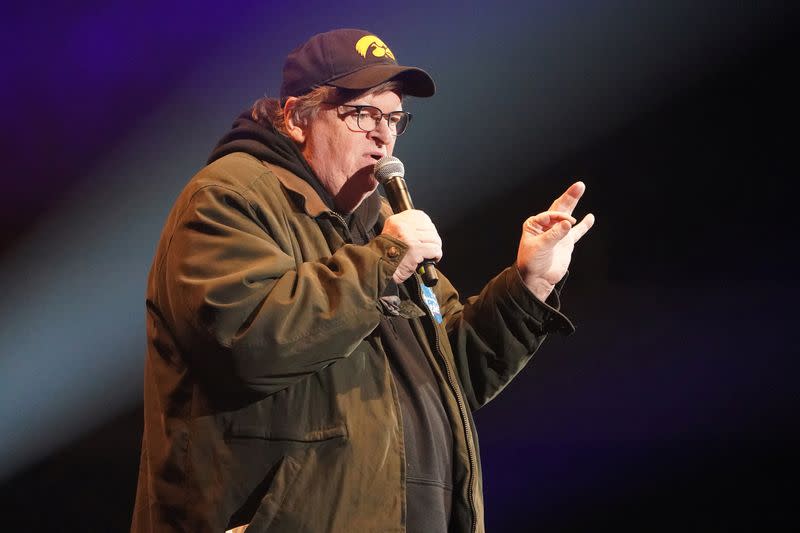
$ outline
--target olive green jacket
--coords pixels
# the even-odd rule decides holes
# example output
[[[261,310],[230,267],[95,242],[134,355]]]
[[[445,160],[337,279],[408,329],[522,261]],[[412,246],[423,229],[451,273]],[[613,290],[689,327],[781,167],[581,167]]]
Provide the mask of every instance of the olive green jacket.
[[[150,274],[147,292],[148,351],[145,369],[145,421],[139,477],[132,531],[219,532],[249,522],[248,532],[405,532],[405,459],[398,396],[387,359],[375,330],[382,311],[378,300],[407,249],[401,241],[380,234],[365,245],[346,244],[337,233],[323,229],[345,222],[326,207],[305,180],[241,152],[216,160],[196,175],[179,196],[165,225]],[[510,267],[488,283],[482,293],[462,305],[455,290],[443,275],[434,290],[443,318],[439,323],[423,300],[417,276],[406,282],[424,316],[411,322],[437,377],[454,436],[452,531],[482,532],[484,515],[479,450],[471,412],[490,401],[525,365],[550,330],[572,331],[572,324],[558,311],[555,291],[550,306],[538,301],[523,285],[516,269]],[[390,212],[384,203],[379,225]]]

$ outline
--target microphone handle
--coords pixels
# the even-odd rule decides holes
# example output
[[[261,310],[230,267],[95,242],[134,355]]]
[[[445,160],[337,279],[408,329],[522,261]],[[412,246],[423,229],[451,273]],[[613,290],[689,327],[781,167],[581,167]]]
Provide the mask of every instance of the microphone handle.
[[[399,176],[391,176],[383,185],[393,211],[400,212],[414,208],[409,192],[404,179]],[[435,263],[432,259],[427,259],[418,266],[417,271],[422,278],[424,284],[429,287],[435,286],[438,281],[438,277],[435,267]]]

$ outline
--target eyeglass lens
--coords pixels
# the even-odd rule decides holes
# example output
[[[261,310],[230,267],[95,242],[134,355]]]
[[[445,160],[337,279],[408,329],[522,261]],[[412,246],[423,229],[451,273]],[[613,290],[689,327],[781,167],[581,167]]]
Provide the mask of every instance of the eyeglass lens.
[[[384,114],[380,109],[370,106],[364,106],[356,109],[356,118],[358,127],[365,131],[371,131],[377,128],[379,121],[386,118],[390,131],[396,135],[402,134],[405,130],[409,122],[409,114],[402,111],[396,111]]]

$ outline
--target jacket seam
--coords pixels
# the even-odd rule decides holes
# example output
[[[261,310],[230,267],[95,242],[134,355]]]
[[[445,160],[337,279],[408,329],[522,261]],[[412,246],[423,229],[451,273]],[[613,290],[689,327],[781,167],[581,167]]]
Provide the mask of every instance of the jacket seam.
[[[168,241],[158,265],[158,269],[159,273],[163,270],[163,266],[170,251],[171,247],[179,222],[183,220],[186,213],[189,209],[197,195],[207,189],[214,188],[228,191],[238,196],[252,209],[253,205],[249,199],[240,191],[231,187],[219,184],[207,184],[199,187],[192,193],[186,201],[185,205],[175,219],[175,223],[171,229]]]

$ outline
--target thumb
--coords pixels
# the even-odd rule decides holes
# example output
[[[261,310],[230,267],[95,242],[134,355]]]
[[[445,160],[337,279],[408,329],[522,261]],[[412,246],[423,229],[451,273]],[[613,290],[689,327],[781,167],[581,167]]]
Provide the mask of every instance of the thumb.
[[[552,227],[542,235],[548,246],[552,247],[567,235],[571,228],[570,222],[566,220],[563,220]]]

